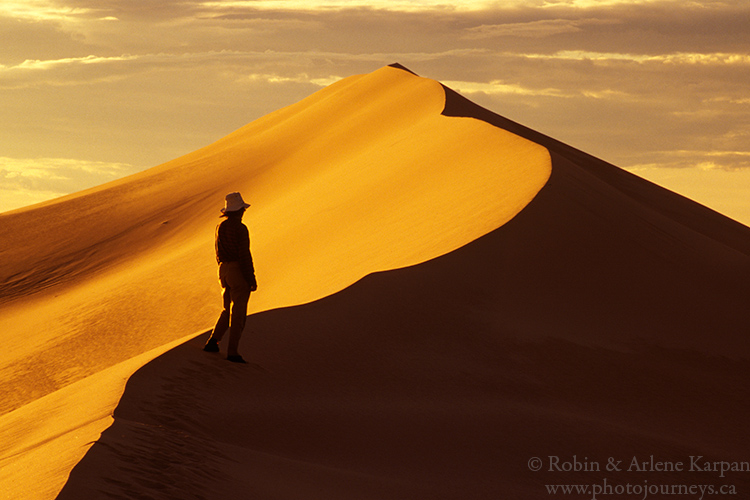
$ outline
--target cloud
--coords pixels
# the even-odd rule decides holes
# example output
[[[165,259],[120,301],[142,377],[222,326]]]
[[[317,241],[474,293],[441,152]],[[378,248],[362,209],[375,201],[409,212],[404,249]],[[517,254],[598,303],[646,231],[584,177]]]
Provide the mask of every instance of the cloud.
[[[565,97],[565,93],[558,89],[551,88],[539,89],[528,88],[518,84],[507,84],[501,81],[493,81],[485,83],[479,82],[455,81],[447,80],[441,82],[457,92],[470,96],[473,94],[482,94],[500,96],[510,95],[533,96],[544,96]]]
[[[340,80],[345,77],[339,76],[333,76],[318,78],[313,77],[305,72],[294,76],[281,76],[277,74],[253,74],[245,75],[238,79],[239,82],[245,81],[254,83],[259,82],[272,85],[277,84],[295,83],[298,84],[311,84],[322,88],[332,84]]]
[[[0,157],[0,188],[5,189],[22,188],[39,190],[60,193],[68,193],[82,185],[95,186],[136,172],[138,169],[129,164],[54,158],[24,159]]]
[[[212,51],[197,53],[124,55],[107,57],[91,55],[80,57],[46,60],[27,60],[12,66],[0,66],[0,88],[8,89],[35,88],[42,86],[67,86],[80,85],[87,86],[118,81],[127,78],[137,78],[145,72],[162,72],[187,71],[210,66],[223,68],[224,74],[236,73],[243,76],[244,80],[264,80],[269,83],[292,81],[299,83],[311,83],[319,87],[326,86],[343,77],[330,75],[330,69],[334,67],[357,64],[369,71],[375,66],[396,62],[395,58],[403,58],[413,61],[425,61],[476,53],[473,49],[461,51],[450,51],[442,53],[365,54],[325,51],[311,51],[289,52],[260,51],[250,52],[232,50]],[[275,71],[263,72],[270,69]]]
[[[540,38],[551,36],[563,33],[570,33],[582,31],[580,27],[581,22],[576,20],[560,19],[533,21],[521,23],[513,23],[489,25],[484,25],[468,28],[466,31],[466,38],[476,39],[491,38],[505,36],[510,36]]]
[[[524,57],[532,59],[591,61],[597,62],[622,61],[629,61],[639,63],[658,63],[668,65],[741,65],[746,66],[750,65],[750,54],[742,53],[687,53],[683,52],[664,54],[636,54],[627,52],[615,53],[605,53],[593,51],[573,50],[564,50],[551,54],[524,54]]]
[[[200,7],[206,9],[216,9],[220,10],[235,9],[270,10],[301,11],[330,11],[355,9],[384,10],[400,12],[421,12],[433,10],[447,11],[478,11],[493,8],[498,2],[477,0],[453,0],[449,2],[445,0],[231,0],[223,1],[200,1]],[[509,4],[521,4],[519,0],[507,2]]]
[[[111,57],[90,56],[47,60],[26,60],[19,64],[11,66],[0,66],[0,89],[12,89],[35,88],[46,86],[51,86],[92,85],[104,82],[111,82],[124,77],[123,72],[128,66],[120,63],[148,59],[149,57],[127,55]],[[154,62],[154,58],[149,58]]]
[[[34,70],[40,70],[49,69],[58,66],[81,64],[81,65],[106,63],[116,61],[132,60],[138,57],[129,55],[116,57],[102,57],[90,55],[85,57],[68,58],[53,60],[26,60],[20,64],[10,68],[2,68],[10,70],[16,69],[23,70],[27,69]]]
[[[24,159],[0,157],[0,191],[3,195],[0,199],[0,212],[11,210],[33,203],[41,202],[102,184],[136,172],[140,170],[128,164],[55,158]]]
[[[714,170],[731,171],[750,170],[750,151],[695,150],[685,150],[675,149],[675,150],[651,152],[650,157],[659,160],[655,162],[631,165],[627,168],[636,171],[642,169],[657,168]]]
[[[90,15],[96,9],[65,6],[51,0],[4,0],[0,6],[0,16],[18,19],[23,19],[35,21],[58,21],[76,19]]]

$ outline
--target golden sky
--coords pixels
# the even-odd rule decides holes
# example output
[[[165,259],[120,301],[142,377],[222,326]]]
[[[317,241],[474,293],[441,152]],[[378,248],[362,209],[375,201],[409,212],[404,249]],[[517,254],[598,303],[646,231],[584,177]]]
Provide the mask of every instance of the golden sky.
[[[750,74],[750,2],[743,0],[711,1],[523,0],[446,2],[439,0],[352,1],[270,0],[249,1],[151,0],[4,0],[0,5],[0,108],[0,212],[96,185],[161,163],[207,145],[260,116],[297,101],[336,80],[398,61],[420,75],[441,81],[488,109],[666,185],[750,225],[750,108],[747,86]]]

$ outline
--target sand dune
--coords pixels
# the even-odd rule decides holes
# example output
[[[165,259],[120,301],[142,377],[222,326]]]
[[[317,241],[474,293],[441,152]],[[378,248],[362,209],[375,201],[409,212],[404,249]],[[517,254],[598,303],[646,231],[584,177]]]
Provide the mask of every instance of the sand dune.
[[[202,150],[134,176],[26,210],[0,215],[0,238],[4,242],[0,262],[0,326],[6,346],[0,367],[5,383],[0,391],[0,430],[5,438],[0,453],[0,483],[12,485],[11,497],[52,495],[61,487],[70,468],[107,424],[125,380],[140,364],[164,351],[169,343],[203,331],[215,321],[218,299],[212,236],[225,193],[239,190],[254,204],[248,216],[261,290],[250,301],[254,312],[313,301],[344,288],[371,272],[408,266],[449,252],[510,221],[536,194],[550,176],[550,156],[545,148],[476,119],[447,117],[441,114],[446,99],[440,84],[388,66],[374,73],[345,79],[292,106],[262,118]]]
[[[750,488],[746,472],[722,478],[702,472],[608,474],[529,471],[530,457],[583,457],[606,464],[608,457],[686,461],[691,454],[714,460],[747,460],[748,356],[750,229],[561,143],[486,111],[438,84],[393,67],[367,75],[352,77],[252,124],[210,147],[135,177],[61,202],[60,227],[46,222],[55,203],[8,219],[19,227],[35,216],[51,238],[28,268],[46,270],[13,277],[0,321],[18,323],[30,310],[54,326],[49,332],[30,330],[28,345],[16,340],[4,374],[32,373],[39,353],[58,359],[45,397],[39,397],[40,378],[27,377],[28,391],[0,421],[3,434],[14,437],[2,456],[0,485],[13,478],[13,498],[53,497],[90,441],[112,421],[108,414],[133,370],[111,425],[73,471],[59,498],[549,498],[543,484],[602,483],[732,484],[741,494]],[[211,248],[216,202],[231,185],[251,194],[250,218],[260,283],[243,348],[254,365],[237,367],[199,349],[204,337],[182,342],[210,324],[216,311]],[[72,328],[65,315],[70,303],[85,317]],[[102,211],[98,224],[77,223],[84,211]],[[104,199],[123,200],[122,212],[101,208]],[[105,308],[109,316],[97,321],[102,334],[88,323]],[[41,457],[46,449],[61,453],[52,460]],[[190,270],[175,277],[164,268]]]

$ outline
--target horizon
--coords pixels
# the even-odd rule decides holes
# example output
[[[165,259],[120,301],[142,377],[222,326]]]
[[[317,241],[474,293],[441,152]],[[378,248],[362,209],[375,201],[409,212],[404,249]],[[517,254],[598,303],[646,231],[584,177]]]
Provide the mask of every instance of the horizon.
[[[745,95],[750,42],[746,28],[750,6],[742,2],[615,1],[497,2],[409,2],[217,2],[201,1],[153,3],[137,1],[31,0],[5,2],[0,8],[0,22],[8,35],[0,53],[3,121],[11,125],[0,141],[0,212],[20,208],[92,187],[156,166],[212,143],[253,120],[298,101],[340,79],[398,62],[423,77],[437,80],[485,108],[634,173],[750,226],[750,161],[750,102]]]

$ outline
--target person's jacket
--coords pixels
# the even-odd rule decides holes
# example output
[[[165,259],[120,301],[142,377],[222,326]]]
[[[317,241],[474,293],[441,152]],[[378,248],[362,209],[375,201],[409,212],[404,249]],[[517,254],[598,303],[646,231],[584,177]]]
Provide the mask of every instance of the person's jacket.
[[[250,246],[249,231],[239,218],[229,216],[217,226],[215,243],[216,253],[216,258],[218,263],[238,262],[248,285],[255,288],[257,285],[252,257],[250,251]]]

